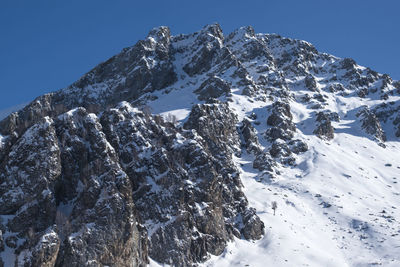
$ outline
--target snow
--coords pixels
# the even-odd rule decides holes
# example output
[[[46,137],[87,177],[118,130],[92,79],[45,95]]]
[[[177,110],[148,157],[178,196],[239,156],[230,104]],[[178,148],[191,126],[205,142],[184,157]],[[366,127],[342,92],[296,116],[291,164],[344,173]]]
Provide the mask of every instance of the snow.
[[[267,233],[261,240],[251,242],[237,239],[229,244],[222,256],[215,256],[203,266],[368,266],[375,263],[386,266],[398,266],[400,259],[398,252],[400,247],[399,224],[395,219],[400,218],[400,213],[395,206],[399,203],[400,186],[393,181],[398,177],[400,165],[397,155],[400,147],[397,143],[391,143],[390,148],[384,149],[368,139],[341,133],[330,146],[315,138],[311,138],[313,150],[304,155],[303,162],[313,161],[311,164],[298,164],[304,168],[282,169],[283,173],[276,182],[256,182],[257,172],[251,168],[250,156],[235,159],[239,166],[243,164],[241,177],[244,185],[244,191],[252,207],[256,208],[259,216],[265,222]],[[271,201],[277,201],[278,207],[276,217],[271,208]],[[333,205],[328,208],[323,208],[322,201]],[[387,220],[384,215],[392,216],[394,220]],[[386,163],[397,163],[388,168]],[[347,179],[343,174],[351,176]],[[358,227],[362,223],[364,227]]]
[[[14,266],[14,261],[15,263],[16,256],[14,253],[14,249],[11,248],[5,245],[4,247],[4,251],[2,252],[0,252],[0,257],[3,261],[4,262],[4,266]],[[12,215],[0,215],[0,220],[4,222],[6,222],[14,216]],[[9,236],[13,235],[9,232],[2,233],[3,237],[3,240],[6,240]]]
[[[355,115],[362,105],[373,106],[383,102],[378,98],[360,98],[355,94],[341,96],[325,92],[320,82],[326,77],[317,77],[318,86],[327,97],[325,109],[339,113],[341,122],[331,122],[335,128],[335,138],[330,141],[321,140],[314,135],[316,111],[309,108],[308,104],[293,100],[290,102],[293,121],[298,129],[294,137],[306,141],[309,147],[307,152],[296,157],[297,167],[279,167],[280,174],[275,180],[261,179],[260,173],[252,168],[253,156],[244,152],[241,158],[236,158],[237,167],[240,169],[244,192],[248,199],[250,206],[256,208],[258,214],[266,227],[266,234],[261,240],[251,241],[236,239],[229,243],[222,255],[215,256],[199,266],[369,266],[373,265],[400,266],[400,213],[398,207],[400,199],[400,160],[398,156],[400,146],[399,142],[386,142],[387,148],[382,148],[362,130],[359,119]],[[255,113],[261,125],[255,125],[261,145],[268,149],[269,144],[261,135],[267,128],[265,122],[269,114],[267,107],[274,102],[258,100],[241,94],[241,89],[233,87],[231,99],[228,103],[240,121],[251,113]],[[188,116],[189,106],[199,102],[188,88],[186,93],[177,90],[161,96],[150,104],[154,112],[164,115],[171,113],[181,120]],[[290,89],[296,99],[309,92],[292,84]],[[279,203],[275,217],[271,208],[272,201]],[[319,63],[328,65],[338,60],[331,56],[330,61]],[[159,266],[157,262],[151,261],[149,266]],[[398,101],[398,97],[391,95],[391,101]]]
[[[3,146],[3,145],[5,142],[7,138],[7,136],[2,136],[0,133],[0,150]]]
[[[258,215],[265,224],[266,233],[261,240],[251,241],[236,238],[230,242],[222,255],[210,255],[210,259],[199,266],[369,266],[373,265],[400,266],[400,175],[400,144],[394,136],[392,120],[383,124],[389,139],[384,149],[362,130],[360,120],[356,115],[362,106],[373,107],[384,102],[380,97],[379,88],[382,84],[381,78],[369,88],[377,88],[377,92],[361,99],[346,78],[346,71],[339,68],[342,59],[318,52],[314,61],[306,61],[298,66],[303,70],[314,75],[319,92],[311,92],[304,87],[304,75],[294,73],[291,69],[295,56],[279,68],[263,55],[251,61],[240,62],[246,71],[246,79],[259,89],[259,95],[252,97],[241,95],[244,89],[239,78],[233,78],[236,67],[229,68],[219,73],[216,66],[206,73],[189,77],[183,69],[202,48],[198,34],[172,36],[171,43],[173,49],[180,52],[175,54],[172,63],[178,78],[177,82],[162,90],[143,95],[140,100],[153,99],[146,102],[152,114],[158,114],[167,119],[175,116],[179,124],[184,123],[194,104],[203,103],[194,92],[208,78],[215,75],[231,84],[231,94],[228,103],[240,122],[254,112],[257,117],[255,126],[262,149],[268,150],[271,144],[262,135],[268,128],[266,121],[270,113],[269,108],[277,99],[277,95],[263,93],[257,82],[260,78],[268,81],[268,86],[282,80],[287,84],[292,116],[297,128],[294,138],[304,140],[309,148],[307,152],[296,156],[296,167],[278,166],[279,175],[274,179],[263,178],[259,171],[252,168],[253,156],[243,151],[242,156],[234,158],[240,173],[244,191],[250,206],[256,208]],[[217,38],[219,46],[227,46],[238,59],[247,51],[243,47],[247,44],[258,41],[269,48],[265,51],[274,59],[282,58],[285,53],[296,51],[301,58],[303,50],[312,49],[312,45],[304,41],[286,39],[274,34],[258,34],[251,37],[246,28],[242,28],[226,43]],[[318,93],[324,95],[325,103],[323,109],[338,113],[341,122],[331,122],[335,129],[335,138],[329,141],[321,140],[313,134],[316,113],[322,110],[310,108],[318,102],[313,98],[310,103],[304,103],[300,100],[306,95],[312,96]],[[92,84],[85,88],[88,97],[96,98],[111,92],[114,85],[125,82],[122,76],[107,82]],[[7,247],[0,255],[7,266],[12,265],[15,259],[12,249]],[[166,223],[145,222],[149,235],[172,222],[173,218]],[[25,143],[35,143],[32,131],[40,129],[37,125],[24,133]],[[146,49],[153,51],[159,41],[156,36],[149,36]],[[344,92],[330,93],[327,88],[336,83],[344,84]],[[135,113],[142,112],[126,102],[121,102],[116,108],[126,108],[128,112]],[[158,63],[152,55],[142,58],[149,68],[155,67]],[[89,231],[96,225],[88,224],[70,237],[71,242],[84,231]],[[71,203],[59,204],[58,209],[68,215],[72,210]],[[150,144],[145,144],[144,149],[138,156],[146,158],[151,156]],[[20,105],[0,112],[0,119],[24,106]],[[74,109],[60,116],[60,119],[74,116],[78,109]],[[99,121],[96,114],[88,114],[87,119],[95,124]],[[176,146],[184,145],[188,141],[177,135]],[[365,76],[367,69],[356,64],[355,69]],[[400,96],[390,96],[386,102],[400,102]],[[197,210],[201,215],[206,203],[196,203]],[[153,179],[147,179],[156,193],[159,189]],[[270,204],[277,201],[278,206],[275,216]],[[287,89],[271,86],[268,90],[278,92]],[[46,118],[46,123],[39,127],[48,127],[53,123],[50,118]],[[0,136],[0,148],[8,136]],[[161,266],[151,258],[149,266]],[[79,89],[71,87],[64,89],[72,93]],[[79,181],[78,192],[82,191],[83,184]],[[312,69],[322,68],[326,71],[316,72]],[[9,192],[18,198],[18,191]],[[191,180],[185,180],[189,184],[196,185]],[[12,233],[4,233],[6,239]],[[259,71],[261,66],[267,71]],[[209,39],[215,38],[207,33]],[[394,90],[390,84],[387,89]],[[130,71],[137,71],[137,66]]]

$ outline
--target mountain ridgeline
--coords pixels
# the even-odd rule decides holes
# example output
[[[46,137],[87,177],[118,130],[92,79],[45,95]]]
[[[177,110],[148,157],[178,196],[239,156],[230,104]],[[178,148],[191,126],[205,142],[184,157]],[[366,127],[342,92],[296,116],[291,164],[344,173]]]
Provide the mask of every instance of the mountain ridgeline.
[[[152,29],[147,37],[97,66],[67,88],[41,96],[20,110],[11,114],[0,122],[0,266],[146,266],[150,261],[177,266],[194,266],[223,253],[228,243],[237,239],[258,240],[264,236],[268,221],[262,221],[244,193],[241,177],[242,170],[237,158],[248,157],[260,183],[276,180],[284,168],[296,168],[300,156],[311,148],[306,136],[315,136],[328,143],[335,138],[338,130],[335,125],[342,120],[351,118],[354,122],[347,133],[361,135],[375,142],[383,150],[388,141],[398,141],[400,136],[400,82],[392,80],[389,76],[358,65],[350,58],[341,59],[318,51],[308,42],[286,38],[273,34],[256,34],[251,27],[243,27],[225,36],[217,23],[192,34],[172,36],[168,27]],[[304,119],[296,115],[299,105],[311,114]],[[345,105],[345,99],[354,99],[353,105]]]

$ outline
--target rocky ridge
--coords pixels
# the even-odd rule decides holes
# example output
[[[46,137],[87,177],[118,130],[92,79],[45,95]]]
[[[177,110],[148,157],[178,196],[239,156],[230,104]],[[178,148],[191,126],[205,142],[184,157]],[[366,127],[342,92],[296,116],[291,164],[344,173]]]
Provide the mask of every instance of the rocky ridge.
[[[271,180],[280,175],[281,169],[297,167],[299,157],[309,150],[307,135],[316,135],[327,142],[334,140],[337,123],[350,117],[359,125],[359,131],[381,144],[400,137],[399,96],[400,84],[388,76],[357,65],[353,59],[341,59],[318,51],[309,43],[272,34],[256,34],[251,27],[243,27],[225,36],[218,24],[212,24],[193,34],[172,36],[168,27],[153,28],[147,38],[97,66],[69,87],[40,97],[0,122],[0,265],[31,266],[145,266],[151,259],[160,263],[184,266],[191,266],[209,259],[210,255],[221,255],[229,242],[236,239],[259,240],[264,234],[264,225],[242,191],[241,171],[235,160],[244,154],[252,156],[252,167],[259,171],[258,180]],[[168,95],[188,95],[190,101],[163,110],[159,108]],[[156,115],[170,113],[176,109],[189,111],[179,118]],[[299,117],[299,105],[311,111],[308,119]],[[358,106],[346,107],[345,99],[357,99]]]

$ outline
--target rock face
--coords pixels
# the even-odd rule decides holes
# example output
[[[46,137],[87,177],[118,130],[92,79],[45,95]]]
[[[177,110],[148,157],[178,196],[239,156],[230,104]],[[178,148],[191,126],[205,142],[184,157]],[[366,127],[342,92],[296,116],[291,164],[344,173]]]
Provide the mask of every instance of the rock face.
[[[266,137],[271,140],[281,139],[286,140],[290,140],[293,136],[296,128],[292,121],[292,115],[290,110],[290,106],[288,103],[277,101],[272,106],[272,114],[268,117],[267,124],[272,126],[266,133]]]
[[[319,52],[309,43],[272,34],[256,34],[251,27],[243,27],[225,36],[218,24],[212,24],[193,34],[172,36],[167,26],[153,29],[146,38],[99,65],[69,87],[40,97],[0,122],[0,266],[147,266],[150,258],[162,264],[177,266],[193,266],[223,252],[228,242],[235,238],[254,240],[262,238],[265,226],[243,193],[241,160],[246,159],[259,177],[273,179],[285,168],[294,168],[310,145],[306,140],[317,137],[328,140],[335,138],[332,122],[341,123],[338,113],[353,120],[359,108],[345,108],[350,97],[371,99],[374,104],[358,113],[357,122],[368,135],[373,135],[378,142],[385,142],[386,136],[382,128],[393,130],[392,138],[400,136],[400,103],[396,97],[400,89],[399,82],[358,65],[351,59],[341,59]],[[164,120],[162,116],[170,111],[181,116],[172,120]]]
[[[247,207],[247,201],[240,189],[241,185],[238,171],[232,161],[232,152],[238,150],[239,142],[236,126],[237,120],[224,102],[194,106],[188,119],[184,126],[185,130],[179,129],[172,124],[157,118],[148,117],[142,113],[134,110],[127,103],[104,114],[102,121],[113,145],[119,153],[122,165],[132,182],[136,207],[149,232],[149,254],[155,261],[184,266],[207,259],[208,253],[219,255],[224,249],[227,241],[234,237],[252,239],[259,239],[264,231],[264,226],[253,210]]]
[[[317,124],[317,128],[314,130],[314,134],[315,134],[322,139],[330,140],[334,138],[334,129],[331,123],[331,118],[337,118],[334,114],[333,117],[330,113],[318,112],[316,120]]]
[[[253,126],[250,120],[246,118],[242,120],[242,124],[240,127],[240,131],[239,131],[242,137],[242,143],[245,148],[246,148],[247,152],[252,153],[256,155],[260,154],[262,151],[261,146],[259,142],[256,129]]]
[[[19,140],[3,163],[1,178],[1,214],[11,215],[6,225],[7,231],[15,233],[15,240],[25,236],[26,242],[21,245],[9,242],[8,246],[14,248],[19,262],[29,266],[104,266],[108,265],[129,266],[144,266],[148,261],[148,255],[157,261],[182,266],[189,266],[196,262],[201,262],[208,258],[209,254],[218,255],[222,253],[228,241],[234,238],[259,239],[264,233],[264,225],[258,217],[254,209],[249,208],[246,198],[242,192],[239,173],[232,160],[232,154],[240,152],[240,142],[236,127],[237,119],[226,103],[218,102],[194,106],[184,129],[177,128],[171,123],[144,113],[125,102],[115,108],[104,112],[100,118],[83,108],[77,108],[52,119],[48,117],[32,126]],[[25,154],[36,152],[35,158]]]
[[[362,122],[362,127],[365,131],[367,133],[373,136],[378,140],[382,142],[386,141],[386,136],[383,130],[382,129],[380,121],[378,119],[374,113],[367,108],[361,110],[358,114]]]
[[[138,224],[132,197],[130,181],[119,165],[117,155],[107,141],[97,118],[94,114],[88,114],[84,108],[77,108],[53,120],[48,117],[34,125],[20,138],[4,162],[1,170],[10,170],[1,173],[2,188],[1,195],[1,213],[11,215],[6,226],[8,231],[15,233],[16,238],[25,238],[26,242],[15,247],[18,261],[28,266],[68,266],[82,266],[89,262],[93,265],[104,265],[117,264],[122,266],[143,265],[147,260],[146,250],[142,248],[146,241],[138,229]],[[35,156],[31,156],[34,150]]]
[[[213,98],[217,98],[221,96],[230,92],[230,87],[228,83],[219,78],[215,76],[213,76],[208,79],[202,83],[198,89],[194,91],[195,93],[199,94],[198,99],[201,100],[208,100]]]

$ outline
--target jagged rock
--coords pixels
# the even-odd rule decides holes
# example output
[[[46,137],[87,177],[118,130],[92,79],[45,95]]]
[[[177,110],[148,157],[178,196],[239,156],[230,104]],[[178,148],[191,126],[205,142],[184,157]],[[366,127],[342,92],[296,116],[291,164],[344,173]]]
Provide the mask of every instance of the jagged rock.
[[[316,118],[317,123],[317,127],[314,131],[314,135],[315,134],[322,139],[330,140],[334,138],[334,129],[332,125],[331,124],[331,117],[330,113],[318,112]]]
[[[383,142],[387,141],[386,140],[386,136],[381,126],[380,122],[376,116],[374,112],[370,111],[367,107],[358,112],[357,115],[360,119],[362,123],[362,127],[365,131],[367,133],[375,137],[378,141]]]
[[[224,250],[226,243],[235,236],[239,237],[245,226],[247,231],[260,234],[260,222],[254,218],[251,223],[242,221],[248,209],[247,201],[240,189],[241,185],[238,172],[232,161],[232,153],[238,152],[240,143],[236,127],[237,119],[226,103],[215,101],[212,103],[193,106],[192,110],[184,126],[185,130],[179,129],[173,125],[135,110],[126,103],[102,115],[102,123],[110,141],[120,156],[122,166],[132,181],[136,207],[148,230],[149,240],[149,255],[158,262],[182,266],[186,266],[206,260],[209,254],[218,255]],[[252,238],[260,238],[255,233]]]
[[[252,79],[249,78],[250,76],[248,72],[244,67],[240,66],[239,66],[233,75],[233,78],[237,78],[239,80],[237,84],[242,87],[244,87],[244,89],[242,91],[242,95],[250,96],[254,96],[257,90],[257,88],[255,84]]]
[[[400,137],[400,112],[393,121],[393,124],[396,125],[397,125],[397,129],[395,128],[396,130],[395,135],[396,137]]]
[[[353,59],[349,58],[344,58],[341,62],[341,66],[343,69],[350,70],[354,69],[356,65],[356,63]]]
[[[73,207],[71,214],[66,215],[71,227],[70,231],[62,233],[65,237],[61,245],[57,260],[57,265],[84,265],[89,260],[94,265],[99,265],[140,266],[147,263],[147,252],[145,235],[139,226],[138,217],[134,205],[132,195],[132,186],[128,176],[121,167],[118,161],[118,157],[114,149],[107,140],[98,118],[93,114],[88,114],[84,108],[78,108],[59,117],[56,123],[59,142],[62,147],[61,151],[62,173],[56,188],[56,197],[57,203],[71,203]]]
[[[285,140],[289,140],[293,137],[294,133],[292,132],[296,131],[296,127],[292,121],[292,115],[290,111],[290,106],[288,103],[277,101],[272,106],[272,114],[268,117],[267,122],[268,125],[273,126],[267,130],[265,134],[267,138],[271,140],[275,140],[279,138]]]
[[[327,97],[321,94],[316,94],[312,97],[315,99],[319,101],[320,102],[325,103],[326,101],[325,97],[326,99]]]
[[[35,247],[21,251],[19,255],[19,263],[22,266],[36,266],[51,267],[55,266],[56,261],[60,245],[60,240],[57,234],[53,231],[48,231],[41,237]]]
[[[297,139],[293,140],[291,140],[288,142],[288,146],[291,152],[295,153],[296,154],[304,153],[304,152],[308,151],[308,146],[304,141]]]
[[[275,158],[280,157],[286,157],[290,156],[291,152],[291,151],[287,145],[283,140],[279,140],[279,139],[273,142],[271,147],[269,151],[271,156]]]
[[[60,203],[70,203],[74,210],[66,217],[71,227],[70,231],[62,233],[65,238],[58,253],[59,240],[53,235],[44,235],[36,247],[32,242],[17,248],[17,243],[10,237],[5,243],[16,250],[18,257],[25,258],[28,253],[34,255],[32,262],[40,262],[37,266],[53,265],[56,258],[59,265],[83,265],[89,260],[102,264],[117,263],[124,266],[136,261],[138,266],[147,261],[147,254],[141,247],[136,227],[134,210],[129,179],[120,168],[114,151],[109,145],[94,114],[87,114],[85,109],[81,108],[65,114],[54,121],[47,117],[27,130],[13,147],[7,158],[3,161],[0,176],[2,183],[0,190],[0,213],[12,215],[7,225],[7,231],[16,232],[25,237],[31,228],[36,232],[44,231],[55,223],[57,211]]]
[[[341,92],[345,90],[345,89],[342,84],[338,83],[334,83],[332,84],[328,87],[328,90],[333,93],[336,92]]]
[[[357,95],[362,98],[365,98],[368,94],[369,92],[367,88],[362,88],[364,89],[361,89],[357,91]]]
[[[202,45],[197,54],[193,55],[189,63],[184,66],[183,65],[183,69],[189,76],[193,76],[197,74],[201,74],[209,70],[218,59],[223,58],[229,55],[229,51],[225,49],[222,45],[224,38],[222,30],[218,24],[211,24],[213,25],[208,25],[201,30],[198,35],[195,42]]]
[[[396,88],[397,92],[397,94],[400,94],[400,81],[396,81],[391,84]]]
[[[198,99],[201,100],[207,100],[213,98],[217,98],[225,94],[225,95],[230,92],[230,88],[229,84],[220,78],[215,76],[209,78],[201,84],[199,88],[194,91],[194,93],[199,94]]]
[[[69,87],[53,93],[47,94],[38,98],[21,110],[0,122],[0,134],[7,135],[11,134],[15,131],[19,136],[43,117],[48,116],[53,118],[71,109],[78,107],[84,107],[90,112],[98,112],[112,106],[124,100],[131,101],[138,99],[143,94],[157,90],[161,90],[177,81],[177,76],[174,71],[171,59],[170,43],[171,39],[170,32],[168,27],[161,27],[152,30],[147,38],[140,41],[132,47],[124,49],[121,53],[113,57],[97,66]]]
[[[275,165],[275,161],[274,160],[269,153],[261,153],[257,155],[253,162],[253,168],[261,171],[265,171],[272,172],[273,170],[273,166]]]
[[[260,236],[264,234],[264,224],[256,214],[256,210],[253,208],[249,208],[251,209],[247,209],[243,215],[243,221],[244,227],[243,227],[241,232],[246,240],[254,240],[259,239]]]
[[[307,75],[304,80],[305,84],[305,86],[308,90],[313,91],[318,91],[317,84],[316,80],[315,79],[312,75]]]
[[[293,132],[277,127],[272,127],[266,131],[265,136],[268,140],[274,140],[278,139],[289,140],[292,138],[293,138]]]
[[[306,142],[293,138],[296,129],[290,109],[291,101],[299,100],[308,103],[308,107],[322,109],[328,92],[339,92],[343,96],[353,97],[349,90],[364,96],[378,92],[376,101],[382,102],[369,111],[360,114],[364,129],[381,141],[385,138],[379,122],[394,127],[395,135],[400,136],[400,124],[396,118],[399,111],[399,102],[383,101],[395,93],[393,87],[400,93],[400,83],[371,70],[357,67],[353,59],[341,60],[318,51],[309,43],[272,34],[255,34],[251,27],[240,28],[225,38],[218,24],[207,26],[197,33],[172,37],[168,27],[154,28],[146,38],[99,65],[69,87],[40,97],[21,110],[0,121],[0,248],[10,250],[24,266],[146,266],[149,255],[158,262],[175,266],[192,266],[204,261],[211,255],[221,255],[232,238],[259,239],[264,232],[264,225],[249,205],[243,193],[239,170],[235,164],[233,154],[240,157],[241,145],[254,155],[253,167],[261,171],[257,177],[278,175],[276,163],[295,165],[295,154],[304,153],[308,148]],[[177,90],[190,94],[195,91],[206,104],[194,106],[183,127],[132,107],[145,105],[165,93]],[[241,116],[262,106],[262,102],[274,101],[267,122],[269,127],[265,134],[272,145],[263,151],[252,123],[259,126],[262,116],[258,120],[254,113],[239,125],[233,110]],[[332,121],[339,121],[338,113],[322,112],[317,114],[317,136],[328,139],[333,138]],[[303,98],[298,93],[298,87],[316,91],[320,88],[326,88],[324,94],[315,94],[313,100],[307,93]],[[239,111],[242,98],[255,104]],[[229,104],[213,100],[226,94]],[[243,96],[228,97],[231,90]],[[0,258],[0,267],[6,264]]]
[[[329,119],[331,121],[339,122],[340,120],[340,118],[337,112],[325,111],[317,113],[316,118],[317,121],[320,122]]]
[[[210,149],[217,154],[220,150],[233,152],[236,153],[240,153],[240,140],[236,129],[236,125],[238,122],[236,115],[230,111],[228,104],[217,101],[214,104],[194,105],[188,119],[184,126],[187,129],[195,129],[200,136],[207,136],[207,142]]]
[[[254,37],[256,36],[253,27],[248,26],[246,27],[242,27],[228,35],[226,39],[227,46],[232,49],[234,45],[242,44],[245,49],[237,50],[233,49],[236,57],[242,62],[249,61],[262,57],[267,59],[273,62],[273,58],[269,52],[266,42]]]
[[[61,172],[59,149],[53,121],[46,116],[40,123],[33,126],[21,137],[1,164],[0,179],[0,214],[13,214],[16,216],[9,220],[8,227],[14,232],[26,231],[27,227],[35,227],[38,231],[46,229],[48,224],[52,223],[55,215],[56,205],[51,193],[55,185],[57,179]],[[44,215],[38,217],[37,214]]]
[[[255,129],[252,125],[251,121],[246,118],[244,118],[241,125],[239,129],[243,140],[243,144],[247,151],[256,155],[262,152],[261,151],[261,150],[256,130]]]
[[[392,78],[387,74],[383,74],[382,77],[382,83],[380,88],[381,90],[381,92],[385,92],[387,89],[388,85],[391,85],[393,82]]]
[[[283,140],[279,139],[273,142],[271,147],[269,151],[271,156],[273,157],[280,162],[285,165],[295,165],[295,159],[292,155],[292,153],[288,145]]]

